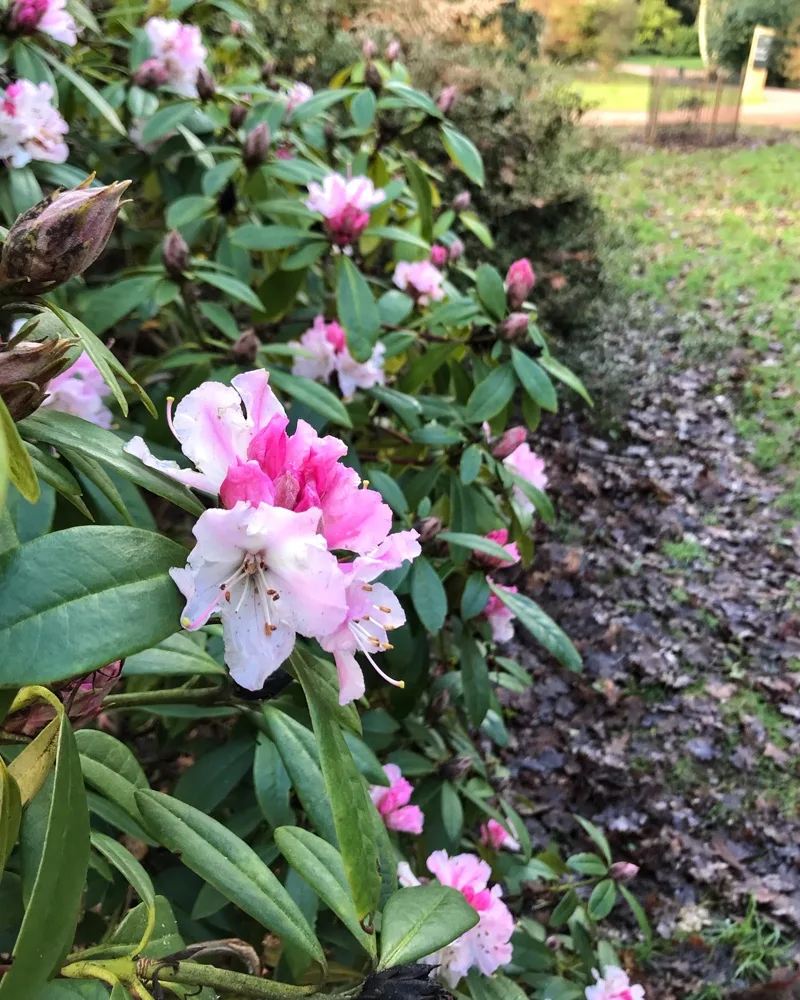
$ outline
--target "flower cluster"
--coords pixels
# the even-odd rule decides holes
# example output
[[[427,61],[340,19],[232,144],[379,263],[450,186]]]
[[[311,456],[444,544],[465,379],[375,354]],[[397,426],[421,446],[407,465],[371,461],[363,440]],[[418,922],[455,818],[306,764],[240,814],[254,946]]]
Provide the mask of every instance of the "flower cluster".
[[[351,397],[357,388],[365,388],[384,383],[383,358],[385,350],[384,344],[377,344],[368,362],[358,363],[347,349],[345,332],[337,322],[326,323],[324,316],[318,316],[311,327],[303,334],[299,341],[292,341],[290,345],[303,349],[309,356],[304,355],[296,357],[293,364],[293,374],[315,380],[328,382],[336,371],[340,390],[345,398]]]
[[[512,948],[510,940],[514,930],[514,921],[511,913],[502,899],[502,888],[498,885],[488,888],[491,869],[488,863],[471,854],[461,854],[450,858],[444,850],[433,852],[427,859],[427,867],[441,885],[456,888],[479,914],[479,922],[449,945],[421,960],[428,964],[438,966],[438,975],[453,989],[471,968],[476,968],[485,975],[490,975],[511,960]],[[398,865],[398,875],[401,885],[408,887],[421,884],[406,863]]]
[[[218,496],[223,506],[205,511],[193,528],[197,543],[185,567],[172,569],[172,577],[187,600],[181,624],[190,631],[202,627],[213,613],[222,619],[227,666],[235,680],[247,689],[258,690],[291,653],[297,634],[315,639],[334,656],[340,681],[340,700],[343,705],[364,694],[364,677],[354,655],[362,651],[381,677],[395,684],[377,665],[372,655],[391,648],[387,633],[405,623],[405,614],[393,593],[374,579],[421,553],[415,530],[389,534],[393,515],[378,493],[363,487],[357,472],[341,463],[348,447],[336,437],[320,437],[310,425],[299,420],[294,434],[287,434],[289,419],[269,386],[267,372],[259,369],[235,376],[230,387],[216,382],[205,382],[180,402],[169,425],[196,470],[183,470],[174,462],[156,459],[140,437],[129,442],[125,450],[181,482]],[[333,550],[352,552],[356,557],[348,561],[338,559]]]
[[[384,201],[386,196],[381,189],[376,189],[369,178],[360,176],[348,179],[339,174],[333,173],[323,177],[322,183],[312,182],[308,183],[309,197],[304,204],[309,210],[323,215],[325,229],[334,244],[339,247],[348,247],[359,239],[369,223],[369,210]]]
[[[413,791],[412,785],[403,777],[400,768],[391,762],[382,768],[390,782],[389,787],[376,785],[370,786],[370,795],[387,828],[392,830],[417,834],[422,834],[424,822],[424,814],[418,806],[409,804]]]
[[[111,392],[98,369],[86,353],[82,353],[72,366],[50,381],[47,387],[47,396],[42,406],[74,415],[104,428],[112,428],[112,413],[102,400]]]
[[[289,116],[298,107],[314,96],[314,92],[312,88],[306,84],[301,82],[296,82],[285,92],[284,96],[286,103],[286,115]]]
[[[52,105],[53,89],[50,84],[44,82],[37,85],[26,79],[21,79],[6,87],[0,106],[0,159],[8,160],[12,167],[23,167],[33,160],[64,163],[68,156],[68,148],[62,137],[69,131],[68,125]]]
[[[197,77],[205,63],[207,51],[203,44],[200,29],[192,25],[185,25],[177,20],[169,20],[159,17],[153,17],[146,22],[145,31],[151,45],[151,58],[141,65],[137,72],[137,81],[152,87],[168,85],[180,94],[189,97],[197,97]]]
[[[592,970],[595,981],[594,985],[587,987],[585,991],[586,1000],[645,1000],[645,991],[641,985],[631,985],[628,975],[620,968],[613,966],[608,966],[602,978],[596,970]]]
[[[76,43],[78,30],[75,21],[66,8],[66,0],[13,0],[10,6],[8,17],[9,30],[13,33],[28,34],[40,32],[49,36],[56,41],[73,47]]]
[[[445,292],[442,286],[444,276],[431,261],[421,261],[411,262],[401,261],[396,266],[393,277],[394,284],[400,289],[408,292],[415,299],[416,303],[423,306],[427,305],[432,301],[439,301],[444,298]]]

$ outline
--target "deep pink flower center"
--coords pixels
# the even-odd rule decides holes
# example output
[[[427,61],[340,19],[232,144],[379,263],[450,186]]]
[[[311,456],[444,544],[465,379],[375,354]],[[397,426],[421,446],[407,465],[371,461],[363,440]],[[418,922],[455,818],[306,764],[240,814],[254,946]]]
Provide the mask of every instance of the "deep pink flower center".
[[[479,912],[490,908],[492,897],[489,889],[484,889],[477,892],[470,886],[466,886],[461,889],[462,894],[470,905]]]
[[[29,31],[34,31],[46,13],[49,5],[49,0],[17,0],[13,14],[13,21],[18,30]]]
[[[337,322],[332,322],[326,325],[326,337],[328,341],[338,353],[344,349],[346,340],[343,328]]]
[[[336,244],[342,246],[351,244],[360,237],[369,222],[369,213],[361,211],[357,206],[348,203],[336,214],[326,219],[325,226]]]

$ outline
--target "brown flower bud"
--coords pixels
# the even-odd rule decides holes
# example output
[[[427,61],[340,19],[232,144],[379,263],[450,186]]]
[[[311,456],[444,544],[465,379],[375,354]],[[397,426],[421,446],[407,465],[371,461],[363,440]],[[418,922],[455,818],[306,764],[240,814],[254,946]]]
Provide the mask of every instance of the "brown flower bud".
[[[211,100],[215,97],[217,88],[213,77],[209,71],[205,66],[201,66],[198,72],[196,80],[196,86],[199,98],[204,103]]]
[[[229,123],[232,129],[238,130],[243,124],[248,112],[247,106],[236,104],[231,107],[229,114]]]
[[[242,160],[247,170],[252,171],[263,165],[266,161],[271,141],[271,135],[267,123],[260,123],[251,130],[246,136],[242,152]]]
[[[494,458],[501,460],[509,456],[526,440],[527,434],[526,428],[521,426],[517,426],[506,429],[491,445],[491,453]]]
[[[441,518],[433,516],[422,519],[416,523],[415,527],[419,534],[419,541],[422,545],[432,540],[439,534],[443,527]]]
[[[470,769],[472,765],[472,759],[467,756],[458,756],[452,758],[441,765],[439,769],[439,773],[441,777],[447,780],[454,780],[466,774]]]
[[[277,69],[277,62],[274,60],[268,60],[262,65],[261,72],[261,79],[263,83],[269,85],[272,81],[272,79]]]
[[[504,340],[511,341],[523,338],[527,335],[529,320],[527,313],[513,312],[501,323],[498,329],[500,335]]]
[[[459,212],[467,210],[471,204],[471,195],[469,191],[462,191],[453,198],[452,207],[454,210]]]
[[[14,420],[19,421],[33,413],[45,399],[49,382],[68,367],[71,361],[65,356],[72,345],[71,341],[59,338],[47,340],[40,343],[24,342],[0,348],[0,395]]]
[[[366,85],[377,95],[381,90],[383,85],[383,81],[379,71],[373,63],[368,63],[365,69],[364,78]]]
[[[172,279],[180,279],[189,266],[190,252],[188,245],[180,233],[176,230],[172,230],[164,239],[162,245],[162,260],[167,271]]]
[[[80,728],[96,718],[101,712],[103,700],[116,684],[122,671],[122,660],[118,660],[89,674],[68,682],[57,692],[66,708],[68,716],[74,728]],[[38,734],[55,716],[55,709],[48,705],[37,703],[31,707],[16,713],[4,722],[4,728],[11,732],[31,736]]]
[[[161,60],[153,58],[145,61],[139,66],[134,75],[134,83],[139,87],[146,90],[155,90],[167,82],[169,75],[167,70]]]
[[[242,333],[234,343],[231,348],[232,353],[237,359],[251,363],[255,362],[261,343],[254,329],[250,328]]]
[[[608,876],[615,881],[621,883],[625,883],[629,882],[635,878],[639,871],[639,866],[629,862],[616,862],[609,867]]]
[[[58,193],[34,206],[18,218],[11,228],[0,256],[0,284],[19,282],[20,296],[36,295],[54,288],[82,273],[100,256],[108,241],[118,216],[121,196],[131,182],[127,180],[98,188],[87,188],[90,178],[79,187]]]

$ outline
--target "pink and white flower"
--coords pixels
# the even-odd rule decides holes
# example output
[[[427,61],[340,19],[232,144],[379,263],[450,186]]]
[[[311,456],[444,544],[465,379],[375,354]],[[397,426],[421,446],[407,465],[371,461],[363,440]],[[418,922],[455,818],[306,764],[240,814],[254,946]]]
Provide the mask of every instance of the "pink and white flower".
[[[111,393],[101,374],[89,356],[84,352],[70,367],[50,381],[47,387],[48,394],[41,406],[76,416],[107,429],[111,428],[113,419],[112,413],[102,400]]]
[[[308,85],[301,82],[294,82],[292,86],[285,92],[286,108],[286,113],[288,117],[294,110],[314,96],[314,90]]]
[[[441,849],[431,854],[427,860],[427,867],[442,885],[450,886],[458,890],[479,914],[479,922],[449,945],[435,953],[422,959],[425,963],[439,967],[437,973],[452,990],[471,968],[477,968],[483,975],[490,975],[511,960],[512,950],[510,939],[514,931],[514,918],[503,900],[500,885],[487,888],[491,870],[489,864],[472,854],[461,854],[451,858]],[[398,876],[402,886],[420,885],[406,863],[398,865]]]
[[[66,8],[66,0],[12,0],[9,11],[9,28],[12,33],[17,32],[28,34],[39,32],[46,34],[55,40],[74,47],[77,40],[78,28],[73,18]]]
[[[6,87],[0,107],[0,159],[7,159],[12,167],[23,167],[33,160],[64,163],[68,156],[68,148],[62,137],[69,131],[68,125],[51,103],[54,92],[49,83],[36,84],[22,78]]]
[[[187,567],[169,570],[174,581],[187,600],[180,624],[189,631],[202,627],[215,612],[222,619],[226,662],[232,677],[248,690],[257,690],[291,653],[297,633],[309,637],[325,635],[338,626],[346,611],[344,577],[318,528],[322,512],[314,506],[299,512],[261,503],[256,506],[240,500],[231,510],[211,509],[202,513],[193,530],[197,543],[188,558]]]
[[[497,821],[491,817],[486,824],[481,825],[481,842],[485,845],[490,846],[496,850],[505,849],[514,852],[520,851],[521,847],[519,842]]]
[[[422,834],[424,821],[424,814],[418,806],[409,804],[414,787],[403,777],[400,769],[397,765],[390,763],[383,768],[390,782],[389,787],[374,785],[370,786],[370,795],[387,828],[395,831]]]
[[[510,641],[514,636],[514,629],[512,623],[516,616],[511,611],[496,594],[492,592],[481,614],[488,620],[491,627],[493,641],[498,643]],[[518,587],[495,584],[502,589],[511,593],[518,593]],[[492,583],[495,582],[489,578]]]
[[[196,81],[199,70],[205,65],[207,50],[203,44],[201,31],[197,26],[183,24],[177,20],[169,20],[159,17],[152,17],[146,23],[145,30],[151,46],[151,54],[154,64],[158,64],[165,76],[164,82],[181,94],[188,97],[197,97]]]
[[[545,470],[545,462],[533,452],[527,443],[523,443],[503,460],[503,464],[515,474],[540,490],[544,490],[549,482]],[[531,514],[536,507],[519,486],[515,486],[513,492],[514,499],[521,508]]]
[[[401,261],[396,266],[393,277],[394,284],[414,297],[415,301],[420,305],[426,306],[432,301],[439,301],[443,299],[445,294],[442,284],[444,279],[443,274],[429,261],[417,261],[413,262]]]
[[[369,177],[359,176],[348,179],[337,173],[331,173],[324,177],[322,183],[312,182],[308,183],[309,197],[304,204],[311,211],[320,213],[324,219],[324,226],[336,246],[345,247],[355,242],[361,235],[369,223],[369,210],[385,200],[385,193],[380,189],[376,189]]]
[[[620,968],[613,966],[607,966],[602,978],[596,970],[592,970],[595,981],[594,985],[587,987],[585,991],[586,1000],[645,1000],[645,991],[641,985],[631,985],[627,974]]]
[[[345,332],[337,322],[326,323],[323,316],[318,316],[311,327],[302,336],[299,341],[292,341],[291,346],[300,347],[312,356],[297,356],[293,363],[293,374],[319,381],[328,382],[336,371],[342,395],[346,398],[351,397],[357,388],[367,388],[384,383],[383,357],[386,349],[383,344],[377,344],[369,360],[363,363],[356,362],[347,348]]]
[[[508,530],[503,528],[485,534],[485,538],[501,546],[507,554],[508,558],[502,561],[499,557],[474,550],[474,559],[487,569],[506,568],[519,562],[521,557],[516,543],[508,543]]]
[[[346,584],[346,614],[336,630],[318,640],[322,648],[333,653],[339,680],[341,705],[363,696],[365,689],[364,677],[356,658],[356,652],[362,652],[378,674],[386,681],[402,688],[404,683],[388,676],[373,659],[374,655],[392,648],[387,634],[405,623],[405,614],[395,595],[383,584],[371,582],[383,573],[401,566],[404,561],[416,558],[421,552],[417,531],[410,530],[390,535],[367,555],[358,557],[351,563],[340,565]]]

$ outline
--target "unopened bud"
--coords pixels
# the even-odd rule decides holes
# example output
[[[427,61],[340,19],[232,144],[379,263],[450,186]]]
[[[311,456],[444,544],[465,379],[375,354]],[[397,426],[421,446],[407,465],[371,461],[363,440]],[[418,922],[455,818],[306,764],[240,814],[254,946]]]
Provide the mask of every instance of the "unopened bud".
[[[229,114],[229,124],[234,130],[238,130],[243,124],[249,110],[244,105],[236,104],[231,107]]]
[[[205,66],[201,66],[198,72],[196,80],[196,86],[199,98],[204,103],[213,99],[216,94],[216,85],[213,77],[209,71]]]
[[[237,199],[236,188],[233,179],[227,183],[218,196],[218,208],[220,213],[224,216],[230,215],[235,210],[237,203]]]
[[[529,260],[522,258],[512,263],[507,273],[505,285],[508,305],[511,310],[517,310],[524,303],[534,286],[535,282],[535,276]]]
[[[244,31],[241,23],[236,20],[232,20],[230,24],[230,32],[233,37],[239,37],[243,35]]]
[[[511,341],[523,338],[527,335],[529,320],[527,313],[514,312],[509,315],[500,325],[498,329],[501,337],[507,341]]]
[[[126,180],[106,186],[91,189],[83,185],[57,194],[35,205],[17,219],[9,232],[0,257],[0,284],[19,283],[19,294],[24,297],[44,293],[83,273],[100,255],[108,242],[120,209],[120,198],[131,182]]]
[[[419,534],[419,541],[422,545],[432,540],[439,534],[443,527],[441,519],[435,516],[421,519],[415,526]]]
[[[71,341],[64,339],[51,339],[40,343],[24,342],[0,349],[0,395],[14,421],[22,420],[39,408],[47,394],[47,387],[50,381],[69,367],[71,361],[65,356],[72,345]]]
[[[326,143],[329,147],[333,145],[336,135],[335,129],[332,123],[329,122],[325,124],[323,132]]]
[[[456,100],[458,91],[456,85],[450,85],[442,90],[437,99],[437,106],[443,114],[447,114],[452,108]]]
[[[457,756],[447,761],[439,767],[439,775],[446,780],[454,780],[466,774],[470,769],[472,765],[472,759],[467,756]]]
[[[96,718],[100,714],[105,696],[109,694],[119,679],[122,669],[122,661],[118,660],[83,677],[77,678],[65,684],[58,692],[60,698],[64,705],[73,728],[79,728]],[[28,736],[35,736],[56,716],[55,709],[49,705],[37,703],[31,707],[15,713],[3,723],[7,731]]]
[[[553,934],[547,937],[544,943],[547,948],[552,951],[557,952],[562,949],[562,942],[558,935]]]
[[[635,878],[639,871],[639,866],[629,862],[616,862],[609,867],[608,876],[615,881],[621,883],[626,883],[631,881]]]
[[[257,354],[261,344],[260,340],[254,330],[251,328],[242,333],[234,343],[231,348],[232,353],[240,360],[252,363],[256,360]]]
[[[493,457],[499,460],[502,460],[512,454],[520,445],[524,443],[527,437],[527,432],[525,427],[519,426],[509,428],[498,438],[493,442],[490,450]]]
[[[377,95],[382,88],[383,82],[380,73],[374,63],[368,63],[365,69],[364,80],[367,86]]]
[[[180,233],[176,230],[172,230],[165,238],[162,245],[162,260],[169,275],[174,279],[180,279],[189,266],[190,253],[188,245]]]
[[[436,267],[440,269],[444,267],[448,260],[449,256],[447,248],[439,244],[435,244],[431,247],[430,256],[430,262]]]
[[[157,59],[148,59],[138,67],[134,76],[134,83],[139,87],[146,90],[154,90],[163,85],[167,82],[169,75],[167,70],[163,63]]]
[[[377,44],[370,38],[363,40],[361,48],[363,57],[368,60],[374,58],[377,53]]]
[[[242,160],[246,168],[251,171],[258,168],[266,162],[271,142],[271,135],[268,125],[263,122],[256,126],[247,134],[243,147]]]
[[[392,62],[396,61],[402,54],[402,48],[400,42],[396,40],[392,40],[388,45],[385,52],[385,57],[387,61]]]
[[[277,62],[274,60],[269,60],[264,62],[261,68],[261,79],[264,84],[270,84],[277,69]]]
[[[451,262],[456,262],[463,256],[465,249],[463,241],[456,236],[451,243],[449,249],[449,258]]]
[[[471,202],[471,195],[469,191],[462,191],[454,197],[452,204],[452,208],[456,211],[460,212],[469,209]]]

